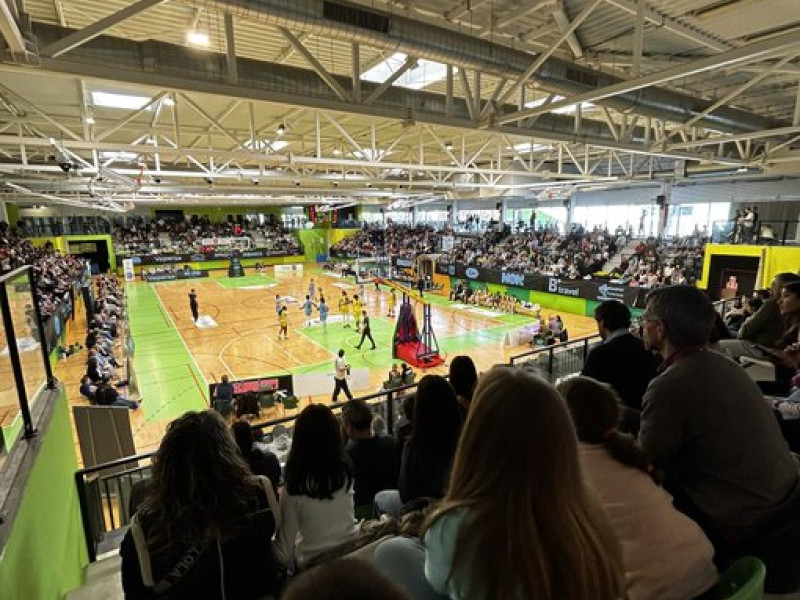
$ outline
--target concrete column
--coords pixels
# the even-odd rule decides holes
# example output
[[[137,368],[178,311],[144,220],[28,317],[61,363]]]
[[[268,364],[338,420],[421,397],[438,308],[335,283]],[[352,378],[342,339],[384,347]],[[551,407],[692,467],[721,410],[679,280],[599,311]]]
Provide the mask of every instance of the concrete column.
[[[7,211],[5,202],[0,202],[0,221],[1,221],[11,224],[9,220],[8,213]]]

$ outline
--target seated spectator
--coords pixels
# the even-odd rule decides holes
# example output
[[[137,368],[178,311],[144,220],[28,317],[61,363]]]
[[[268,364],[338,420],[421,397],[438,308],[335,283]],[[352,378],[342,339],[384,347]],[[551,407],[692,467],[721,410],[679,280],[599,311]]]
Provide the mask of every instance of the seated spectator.
[[[758,359],[769,359],[768,349],[780,350],[792,341],[785,339],[788,327],[781,310],[780,301],[783,289],[786,285],[800,280],[800,276],[790,273],[780,273],[774,279],[771,286],[771,298],[767,299],[756,313],[744,322],[738,332],[739,340],[725,340],[720,343],[721,349],[728,355],[735,360],[742,356],[746,356]]]
[[[463,355],[454,357],[451,362],[449,369],[449,381],[456,395],[456,399],[462,408],[465,415],[467,414],[474,390],[478,380],[477,371],[473,360],[468,356]]]
[[[95,395],[96,394],[97,386],[93,384],[92,379],[88,376],[84,376],[81,380],[80,390],[80,394],[88,400],[93,404],[97,403]]]
[[[708,590],[717,580],[717,571],[713,563],[714,549],[699,526],[672,506],[672,499],[655,481],[652,465],[633,439],[616,429],[622,406],[616,393],[610,386],[585,377],[573,377],[557,386],[566,402],[574,423],[579,442],[579,455],[584,481],[592,488],[603,505],[622,548],[627,585],[627,597],[631,600],[690,600]]]
[[[427,375],[421,379],[416,391],[411,434],[403,449],[397,489],[383,490],[376,495],[375,503],[379,511],[399,518],[402,512],[403,505],[417,499],[438,499],[444,496],[446,482],[463,422],[462,412],[447,380],[438,375]]]
[[[413,423],[414,406],[416,401],[416,393],[410,393],[400,398],[402,399],[401,406],[402,414],[395,427],[395,434],[396,440],[400,443],[401,447],[407,442],[411,434]]]
[[[400,451],[397,443],[393,438],[383,435],[376,435],[373,429],[373,415],[366,403],[360,400],[351,400],[345,404],[342,411],[344,428],[349,440],[345,449],[354,467],[355,483],[355,492],[354,499],[356,518],[370,518],[373,513],[373,501],[377,492],[396,486],[399,471]]]
[[[581,374],[599,381],[610,384],[619,395],[625,408],[619,426],[620,431],[637,435],[639,428],[639,420],[642,407],[642,398],[649,383],[656,374],[657,361],[652,352],[646,350],[642,341],[630,333],[631,313],[627,306],[616,300],[607,300],[598,305],[594,314],[599,334],[604,341],[591,350],[585,362]]]
[[[281,598],[287,600],[412,600],[395,584],[383,575],[369,562],[354,558],[342,558],[314,567],[292,579]]]
[[[327,405],[311,404],[302,410],[295,423],[293,439],[285,469],[286,486],[280,497],[280,525],[276,538],[276,557],[290,571],[301,570],[325,554],[356,539],[358,530],[354,516],[353,494],[354,482],[353,466],[344,448],[342,433],[339,423]]]
[[[234,390],[233,386],[229,381],[228,374],[222,374],[220,383],[215,388],[215,400],[214,407],[224,419],[228,420],[233,411],[233,404]]]
[[[667,488],[675,497],[677,506],[701,525],[717,551],[717,565],[723,565],[743,555],[759,556],[767,565],[767,592],[788,593],[800,588],[800,557],[792,550],[800,545],[800,478],[797,465],[758,387],[740,366],[719,353],[707,350],[706,346],[716,313],[709,299],[698,289],[685,286],[674,286],[653,291],[648,297],[644,316],[643,336],[646,347],[658,351],[663,358],[661,372],[651,383],[645,393],[639,439],[644,450],[665,473]]]
[[[400,368],[397,363],[393,363],[389,373],[388,378],[383,384],[384,389],[391,389],[397,387],[401,387],[403,384],[402,374],[401,373]]]
[[[122,560],[122,583],[126,600],[140,600],[163,597],[179,600],[221,600],[225,599],[253,600],[278,593],[278,579],[270,540],[275,530],[275,518],[270,509],[264,487],[250,472],[240,455],[228,427],[214,411],[188,413],[171,423],[153,460],[152,480],[120,549]]]
[[[277,457],[262,444],[256,442],[250,424],[243,421],[236,421],[231,426],[234,437],[240,452],[254,475],[267,477],[271,482],[276,498],[278,494],[281,478],[281,466]]]
[[[564,402],[551,385],[523,369],[499,365],[480,378],[470,409],[470,416],[460,439],[446,496],[427,519],[424,530],[424,546],[410,538],[393,538],[377,546],[374,559],[377,566],[416,600],[433,598],[510,600],[531,599],[573,599],[616,600],[623,597],[624,582],[620,548],[606,516],[581,479],[576,438]]]
[[[96,404],[100,406],[114,406],[123,407],[135,410],[139,408],[139,403],[129,400],[125,397],[119,394],[116,388],[110,382],[107,378],[102,378],[96,388],[94,396]]]

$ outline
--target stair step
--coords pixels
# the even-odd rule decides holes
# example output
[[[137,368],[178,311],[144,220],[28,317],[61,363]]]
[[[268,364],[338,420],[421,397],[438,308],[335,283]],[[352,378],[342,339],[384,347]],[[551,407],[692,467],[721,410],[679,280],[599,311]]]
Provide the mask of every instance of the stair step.
[[[87,568],[85,585],[67,593],[66,600],[124,600],[120,571],[121,567],[121,560],[118,553],[109,553],[106,557],[91,564]]]

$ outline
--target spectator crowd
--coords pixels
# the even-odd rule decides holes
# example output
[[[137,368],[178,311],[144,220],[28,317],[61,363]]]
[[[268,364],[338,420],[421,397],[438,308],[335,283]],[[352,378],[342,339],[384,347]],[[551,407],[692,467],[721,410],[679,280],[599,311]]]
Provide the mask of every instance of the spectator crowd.
[[[439,247],[441,234],[437,232],[430,226],[419,225],[414,227],[403,225],[389,224],[385,229],[376,225],[367,226],[350,236],[331,246],[331,254],[335,256],[350,257],[358,256],[367,257],[387,256],[391,257],[414,258],[419,255],[432,253],[437,251]]]
[[[7,224],[0,222],[0,275],[4,274],[26,265],[32,266],[39,299],[40,314],[45,321],[54,314],[76,281],[80,280],[84,275],[86,266],[84,261],[70,255],[64,255],[53,247],[49,242],[43,246],[35,246],[29,241],[10,234]]]
[[[257,448],[245,425],[235,423],[236,437],[215,412],[188,413],[171,424],[154,460],[154,471],[121,549],[123,586],[128,600],[157,597],[168,584],[172,598],[234,598],[249,600],[271,595],[285,598],[455,600],[579,599],[684,600],[725,597],[724,572],[745,570],[758,587],[757,565],[766,564],[765,591],[779,595],[800,592],[800,472],[780,420],[800,404],[792,395],[768,396],[713,333],[719,317],[707,296],[695,287],[676,285],[655,289],[648,295],[641,328],[632,331],[630,310],[614,299],[600,303],[594,313],[602,343],[591,350],[581,374],[554,385],[527,367],[497,366],[479,375],[469,356],[453,357],[448,378],[427,374],[402,402],[405,417],[393,436],[384,434],[369,405],[350,398],[338,419],[327,405],[310,404],[299,414],[283,473],[264,447]],[[789,273],[777,277],[769,297],[744,323],[756,319],[773,361],[781,366],[774,383],[786,383],[785,394],[800,383],[800,276]]]
[[[258,246],[274,250],[284,250],[288,255],[301,253],[301,247],[296,237],[285,229],[276,221],[265,221],[263,224],[254,219],[243,219],[239,222],[212,223],[208,218],[193,215],[183,221],[159,219],[152,221],[139,217],[128,218],[124,223],[118,223],[113,230],[113,239],[116,251],[122,254],[146,254],[212,252],[217,249],[217,245],[204,243],[203,240],[217,239],[234,240],[233,244],[225,244],[219,249],[226,249],[232,245],[239,249],[246,249]]]

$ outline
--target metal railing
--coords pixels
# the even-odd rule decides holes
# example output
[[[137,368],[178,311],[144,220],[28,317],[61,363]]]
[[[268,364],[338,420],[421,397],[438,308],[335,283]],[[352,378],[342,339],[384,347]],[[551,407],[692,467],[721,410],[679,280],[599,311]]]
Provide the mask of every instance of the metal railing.
[[[534,365],[543,371],[552,383],[559,378],[581,371],[590,351],[603,340],[598,334],[592,335],[565,342],[554,344],[512,356],[510,360],[510,365]]]
[[[90,562],[94,562],[99,554],[116,548],[130,521],[129,511],[131,490],[137,481],[149,478],[151,468],[149,462],[155,452],[149,452],[78,470],[75,476],[86,544]],[[358,397],[369,404],[372,411],[384,419],[387,433],[393,434],[402,401],[409,391],[416,389],[417,383],[407,385]],[[298,415],[292,415],[252,425],[257,439],[270,444],[276,436],[290,432]],[[335,413],[340,413],[345,402],[329,405]]]

